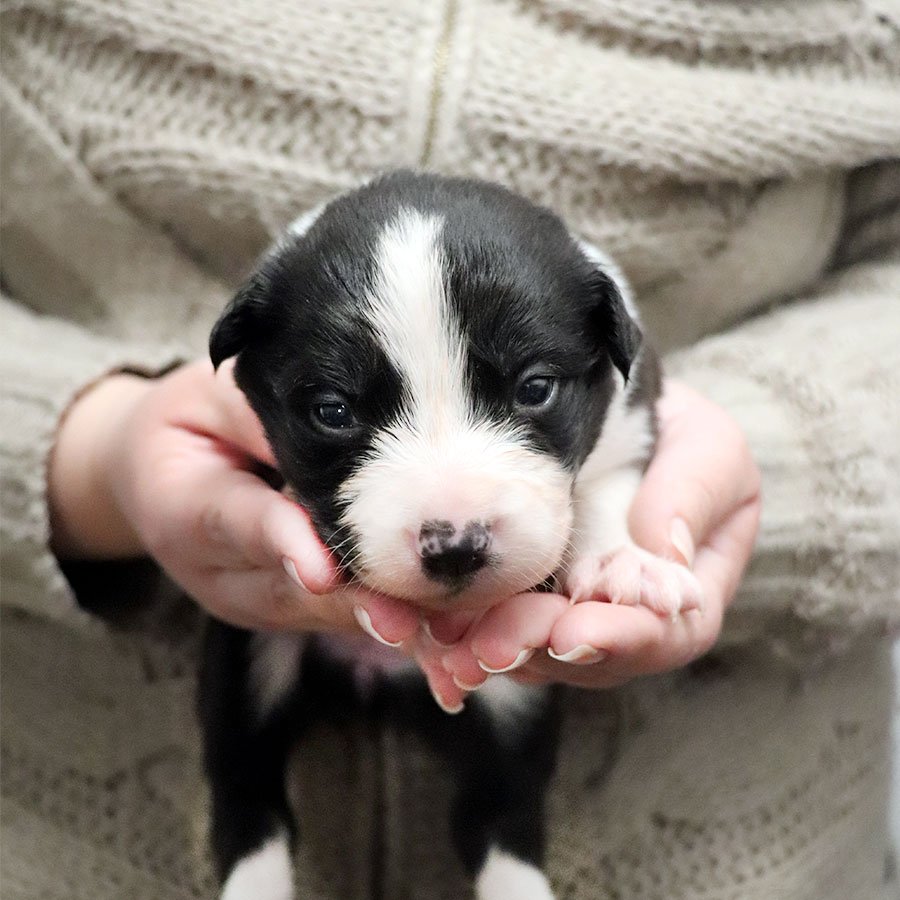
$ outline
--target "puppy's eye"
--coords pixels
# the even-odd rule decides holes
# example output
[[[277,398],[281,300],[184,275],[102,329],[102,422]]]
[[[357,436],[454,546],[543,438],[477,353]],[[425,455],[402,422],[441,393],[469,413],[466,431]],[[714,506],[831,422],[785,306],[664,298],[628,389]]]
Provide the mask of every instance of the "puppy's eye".
[[[529,377],[518,386],[515,396],[515,402],[520,407],[535,410],[546,408],[553,400],[557,392],[557,378],[541,375]]]
[[[312,415],[315,422],[321,429],[329,431],[347,431],[357,427],[359,423],[348,404],[339,399],[317,402],[312,407]]]

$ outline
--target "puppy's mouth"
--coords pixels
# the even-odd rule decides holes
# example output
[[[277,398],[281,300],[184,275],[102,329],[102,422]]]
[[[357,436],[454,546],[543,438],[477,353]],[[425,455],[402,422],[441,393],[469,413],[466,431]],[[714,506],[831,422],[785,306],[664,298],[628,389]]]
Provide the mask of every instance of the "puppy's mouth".
[[[488,445],[486,454],[465,465],[440,463],[388,465],[377,459],[362,467],[338,492],[336,504],[323,517],[331,526],[323,536],[348,577],[364,587],[428,610],[483,610],[516,594],[537,589],[560,567],[569,541],[572,523],[570,475],[552,457],[513,445]]]
[[[438,579],[431,578],[421,570],[408,565],[398,565],[385,575],[360,566],[344,569],[352,581],[371,590],[390,595],[424,609],[442,612],[448,609],[482,611],[515,594],[531,591],[553,591],[557,585],[554,572],[535,576],[534,572],[511,571],[497,560],[483,566],[476,571],[452,576],[445,575]]]

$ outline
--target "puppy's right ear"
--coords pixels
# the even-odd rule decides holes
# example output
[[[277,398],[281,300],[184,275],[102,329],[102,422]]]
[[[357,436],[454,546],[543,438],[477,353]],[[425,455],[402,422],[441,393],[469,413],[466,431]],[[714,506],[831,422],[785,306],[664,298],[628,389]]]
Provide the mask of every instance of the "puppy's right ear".
[[[209,355],[216,370],[222,362],[236,355],[251,342],[262,334],[266,327],[270,292],[268,279],[263,272],[256,272],[238,292],[228,305],[212,330],[209,343]]]

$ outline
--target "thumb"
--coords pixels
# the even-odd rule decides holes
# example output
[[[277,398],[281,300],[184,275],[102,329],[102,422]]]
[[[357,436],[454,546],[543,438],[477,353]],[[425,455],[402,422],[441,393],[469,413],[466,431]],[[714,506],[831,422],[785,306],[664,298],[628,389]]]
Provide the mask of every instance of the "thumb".
[[[658,449],[643,479],[630,511],[629,526],[633,537],[637,543],[654,553],[692,566],[695,554],[720,524],[759,491],[759,476],[740,428],[727,414],[697,393],[685,403],[682,395],[675,404],[660,403],[661,433]]]
[[[276,462],[260,421],[234,379],[234,360],[228,360],[221,365],[218,371],[213,374],[212,388],[215,399],[214,407],[211,413],[215,420],[211,428],[217,436],[243,452],[273,468],[277,467]]]

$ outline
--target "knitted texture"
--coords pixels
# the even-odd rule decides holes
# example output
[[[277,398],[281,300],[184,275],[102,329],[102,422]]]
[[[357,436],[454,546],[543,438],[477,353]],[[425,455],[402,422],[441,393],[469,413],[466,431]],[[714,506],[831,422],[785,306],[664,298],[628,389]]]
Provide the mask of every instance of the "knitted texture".
[[[153,0],[6,0],[2,14],[3,287],[16,301],[3,307],[1,443],[3,561],[3,893],[11,898],[198,897],[211,893],[208,863],[199,850],[204,806],[191,704],[190,649],[111,635],[85,624],[47,547],[44,472],[59,418],[79,389],[118,364],[155,369],[180,356],[202,353],[214,317],[260,250],[292,217],[384,168],[416,166],[499,181],[560,212],[574,228],[618,257],[635,285],[648,332],[670,354],[667,368],[722,403],[742,423],[764,474],[764,520],[758,550],[722,636],[732,664],[711,681],[668,675],[618,693],[568,695],[560,770],[551,794],[549,870],[561,897],[665,900],[878,897],[897,888],[882,882],[889,677],[882,648],[862,641],[900,622],[897,296],[900,288],[900,167],[887,161],[900,155],[900,13],[895,4],[845,0],[754,4],[732,0],[440,0],[157,2]],[[446,847],[447,776],[415,740],[375,728],[317,733],[299,755],[292,783],[305,836],[296,879],[303,897],[464,897],[458,864]],[[794,675],[772,665],[772,653],[792,661]]]
[[[548,869],[561,899],[672,900],[811,900],[896,897],[896,886],[883,883],[888,752],[889,659],[886,648],[861,647],[802,682],[784,678],[777,669],[740,659],[703,675],[683,673],[607,694],[569,693],[559,767],[549,798]],[[191,708],[193,680],[166,650],[133,641],[74,635],[59,624],[7,614],[0,640],[4,696],[2,869],[5,899],[102,900],[125,897],[160,900],[213,896],[209,862],[200,847],[204,818],[196,728]],[[299,896],[328,900],[370,900],[380,883],[385,896],[406,900],[458,900],[467,895],[458,860],[438,848],[448,846],[449,783],[445,769],[412,737],[360,726],[315,732],[297,756],[292,785],[304,841],[296,876]]]
[[[200,0],[189,7],[136,0],[70,0],[64,3],[17,3],[4,22],[4,56],[8,80],[78,155],[97,182],[146,218],[165,226],[205,262],[230,278],[244,271],[272,233],[293,216],[378,169],[413,164],[499,180],[553,209],[619,258],[640,289],[688,278],[700,267],[713,266],[735,228],[753,213],[761,188],[776,179],[809,173],[816,188],[788,191],[796,222],[819,222],[823,199],[835,186],[820,173],[894,154],[900,145],[899,24],[876,5],[842,2],[774,3],[755,13],[742,3],[659,2],[638,17],[635,4],[474,2],[266,3],[264,16],[254,2]],[[815,233],[815,253],[799,228],[796,250],[781,247],[778,266],[756,293],[691,295],[707,329],[735,317],[755,301],[785,294],[817,276],[834,238],[839,215],[832,209],[826,234]],[[780,247],[774,231],[759,222],[767,251]]]
[[[760,541],[723,635],[725,642],[746,639],[750,634],[765,635],[770,647],[783,654],[800,651],[827,653],[839,648],[858,631],[877,630],[900,621],[900,439],[900,367],[898,299],[900,295],[900,262],[859,265],[824,283],[814,303],[797,303],[721,336],[710,338],[668,360],[670,372],[724,403],[765,450],[759,454],[765,495]],[[797,620],[817,625],[805,635]],[[785,600],[795,620],[785,619]]]
[[[0,568],[2,572],[4,605],[26,608],[54,618],[65,618],[84,626],[88,621],[73,602],[70,590],[53,557],[48,553],[49,525],[45,496],[45,473],[58,422],[76,393],[116,367],[139,363],[143,368],[158,369],[178,358],[174,350],[163,345],[142,345],[110,340],[74,327],[70,322],[29,313],[3,296],[0,300],[0,327],[7,345],[0,357],[0,419],[4,424],[4,436],[0,444],[0,494],[3,498],[3,513],[0,517]],[[42,353],[40,366],[33,365],[35,354],[41,347],[53,352]]]
[[[375,3],[267,4],[264,17],[254,3],[167,5],[99,0],[8,4],[3,24],[5,152],[4,279],[14,294],[37,309],[146,346],[161,340],[201,354],[216,310],[273,232],[297,213],[383,167],[426,161],[439,169],[500,180],[555,209],[622,259],[642,300],[648,330],[661,347],[683,346],[764,302],[799,293],[822,274],[841,227],[846,186],[840,168],[887,155],[900,146],[900,25],[880,8],[855,3],[775,4],[765,17],[743,4],[656,3],[649,20],[627,3]],[[885,337],[894,312],[889,281],[857,314],[839,300],[825,311],[791,314],[741,338],[722,337],[701,359],[689,353],[677,367],[740,416],[765,471],[768,502],[758,562],[733,619],[782,632],[778,611],[815,621],[820,607],[830,626],[867,630],[892,621],[898,511],[887,475],[897,460],[882,430],[896,412],[890,380],[898,350]],[[857,186],[845,254],[854,259],[895,244],[900,178],[891,170]],[[855,459],[872,479],[869,497],[840,516],[850,477],[835,477]],[[18,532],[33,530],[29,554],[45,540],[45,522],[18,509],[11,517]],[[48,435],[67,397],[33,398]],[[865,535],[867,566],[844,549],[850,534]],[[848,406],[843,378],[868,373]],[[9,479],[36,479],[40,466],[12,466]],[[862,368],[855,357],[873,339],[880,348]],[[808,367],[797,365],[797,343],[809,347]],[[808,316],[815,318],[820,339],[807,341]],[[10,368],[28,366],[10,350]]]

